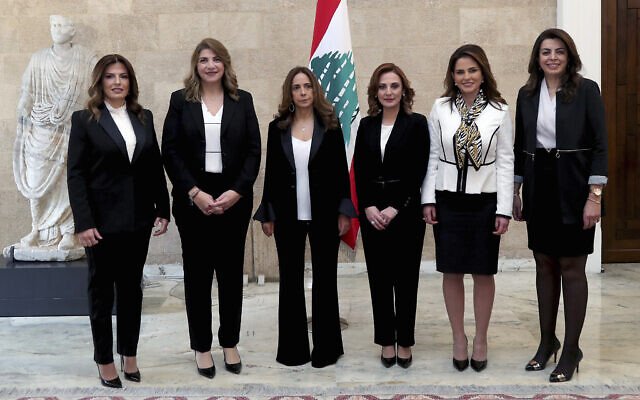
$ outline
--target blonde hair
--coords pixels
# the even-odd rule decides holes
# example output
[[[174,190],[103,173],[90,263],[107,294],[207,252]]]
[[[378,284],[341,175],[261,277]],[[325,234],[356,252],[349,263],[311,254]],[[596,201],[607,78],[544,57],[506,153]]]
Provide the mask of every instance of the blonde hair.
[[[197,45],[191,57],[190,74],[184,79],[185,93],[185,99],[188,101],[201,101],[201,79],[197,71],[198,63],[201,51],[208,49],[214,52],[221,60],[224,66],[224,75],[222,81],[222,85],[224,90],[233,100],[239,100],[238,91],[238,85],[236,73],[233,69],[229,53],[225,46],[218,40],[211,38],[205,38]]]

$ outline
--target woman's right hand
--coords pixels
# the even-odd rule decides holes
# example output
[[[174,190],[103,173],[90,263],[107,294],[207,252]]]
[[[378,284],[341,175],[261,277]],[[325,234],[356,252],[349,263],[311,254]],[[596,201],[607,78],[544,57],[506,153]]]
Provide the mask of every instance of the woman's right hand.
[[[274,223],[272,222],[266,222],[262,223],[262,230],[264,234],[268,237],[271,237],[273,233],[274,229]]]
[[[428,205],[423,206],[423,220],[427,223],[431,225],[438,224],[437,217],[436,209],[435,205],[430,204]]]
[[[77,234],[77,238],[79,243],[84,247],[91,247],[97,244],[102,237],[96,228],[91,228]]]
[[[386,225],[385,218],[375,205],[365,208],[365,214],[367,219],[374,228],[375,229],[380,231],[385,229]]]
[[[515,193],[513,199],[513,218],[517,221],[521,221],[523,220],[522,213],[522,202],[519,193]]]
[[[212,196],[204,191],[200,190],[192,199],[193,203],[198,207],[203,214],[207,215],[211,215],[215,211],[214,200]]]

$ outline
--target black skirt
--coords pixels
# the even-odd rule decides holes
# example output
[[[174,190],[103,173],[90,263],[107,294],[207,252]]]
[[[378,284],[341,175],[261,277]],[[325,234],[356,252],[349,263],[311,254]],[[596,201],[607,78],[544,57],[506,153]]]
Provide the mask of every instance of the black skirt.
[[[498,256],[500,236],[492,233],[495,229],[496,208],[497,198],[495,193],[472,194],[456,193],[444,191],[436,191],[436,208],[438,224],[434,225],[434,234],[436,249],[436,270],[443,273],[472,274],[492,275],[497,273]]]
[[[534,205],[526,205],[530,211],[530,215],[527,221],[528,247],[533,251],[557,257],[574,257],[593,253],[595,227],[585,230],[582,223],[574,224],[562,224],[557,175],[557,159],[554,151],[548,152],[544,149],[537,149],[535,159],[535,176]]]

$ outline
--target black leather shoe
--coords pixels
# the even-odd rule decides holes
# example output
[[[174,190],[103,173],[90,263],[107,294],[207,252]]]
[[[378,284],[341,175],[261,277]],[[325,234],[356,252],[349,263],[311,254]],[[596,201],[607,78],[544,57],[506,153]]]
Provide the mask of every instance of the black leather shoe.
[[[196,361],[196,366],[199,374],[204,377],[211,379],[213,379],[215,375],[216,372],[215,367],[215,363],[214,365],[213,363],[211,367],[204,368],[200,368],[197,363],[197,358]],[[194,359],[195,357],[195,352],[194,354]],[[212,359],[212,364],[213,362],[213,357]]]
[[[226,355],[224,355],[224,358],[225,369],[230,372],[234,374],[240,374],[240,373],[242,369],[242,363],[241,361],[237,363],[231,364],[227,363],[226,360]],[[223,353],[224,354],[224,350]]]
[[[390,358],[384,357],[381,353],[380,359],[382,364],[385,368],[389,368],[396,364],[396,357],[388,357]]]
[[[412,362],[412,356],[411,354],[409,358],[402,358],[398,356],[397,357],[397,364],[401,367],[405,369],[409,368],[411,366]]]
[[[119,377],[117,376],[116,378],[109,380],[103,378],[100,373],[99,367],[97,364],[99,377],[102,386],[109,388],[118,388],[118,389],[122,388],[122,383]]]
[[[124,374],[124,377],[126,380],[138,383],[141,381],[141,375],[139,370],[135,371],[137,372],[130,373],[124,370],[124,357],[122,356],[120,357],[121,363],[121,370]]]
[[[487,367],[488,362],[487,360],[479,361],[472,358],[470,360],[470,364],[471,368],[477,372],[481,372],[483,370]]]
[[[453,365],[457,370],[462,372],[463,371],[468,368],[469,364],[469,360],[468,358],[463,360],[458,360],[454,358],[453,359]]]

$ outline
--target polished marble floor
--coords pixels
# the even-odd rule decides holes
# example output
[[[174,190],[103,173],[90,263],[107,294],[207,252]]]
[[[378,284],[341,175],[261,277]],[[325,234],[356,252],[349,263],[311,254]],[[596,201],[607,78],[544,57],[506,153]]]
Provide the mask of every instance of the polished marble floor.
[[[384,369],[379,362],[379,348],[372,343],[372,317],[366,273],[360,270],[339,275],[340,310],[349,325],[343,332],[346,353],[335,366],[319,369],[310,366],[288,367],[275,363],[275,348],[277,333],[277,283],[249,284],[245,289],[245,295],[240,349],[244,367],[241,375],[233,375],[224,370],[221,350],[216,346],[213,353],[218,372],[212,381],[196,375],[193,353],[189,350],[182,281],[165,268],[147,268],[148,286],[145,293],[139,360],[143,381],[138,384],[125,381],[124,392],[100,388],[93,359],[88,317],[0,318],[0,399],[15,399],[25,396],[44,396],[55,393],[59,398],[79,398],[86,395],[121,396],[181,395],[186,396],[248,396],[252,398],[268,398],[278,395],[310,395],[330,397],[341,394],[372,394],[384,397],[391,394],[438,394],[445,397],[471,393],[509,394],[529,397],[541,393],[567,393],[591,396],[640,393],[640,265],[635,264],[606,265],[606,273],[589,275],[590,293],[587,318],[581,341],[585,356],[578,373],[570,383],[548,384],[548,375],[553,367],[538,373],[525,372],[523,366],[536,349],[538,337],[533,271],[501,272],[496,277],[497,292],[490,330],[489,367],[481,373],[468,369],[460,374],[451,366],[451,335],[442,299],[439,273],[425,273],[421,275],[413,366],[408,371],[397,367]],[[473,312],[468,294],[466,324],[468,337],[473,338]],[[467,294],[471,293],[471,279],[467,282]]]

